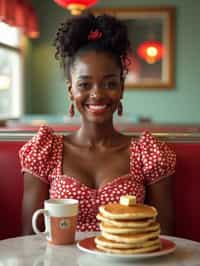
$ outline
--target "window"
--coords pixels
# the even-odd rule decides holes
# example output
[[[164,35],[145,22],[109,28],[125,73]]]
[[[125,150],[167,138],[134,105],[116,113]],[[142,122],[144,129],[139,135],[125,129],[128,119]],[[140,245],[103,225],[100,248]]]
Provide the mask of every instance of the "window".
[[[21,47],[20,48],[21,43],[21,39],[22,35],[20,30],[14,27],[8,26],[7,24],[0,22],[0,118],[18,118],[23,112],[23,83],[23,61]]]

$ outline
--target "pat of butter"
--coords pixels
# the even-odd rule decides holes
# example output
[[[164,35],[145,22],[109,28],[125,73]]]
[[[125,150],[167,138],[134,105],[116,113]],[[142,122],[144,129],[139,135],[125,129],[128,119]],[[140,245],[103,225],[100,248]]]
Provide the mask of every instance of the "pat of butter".
[[[136,204],[136,196],[130,195],[124,195],[126,196],[121,196],[120,199],[120,203],[121,205],[130,206]]]

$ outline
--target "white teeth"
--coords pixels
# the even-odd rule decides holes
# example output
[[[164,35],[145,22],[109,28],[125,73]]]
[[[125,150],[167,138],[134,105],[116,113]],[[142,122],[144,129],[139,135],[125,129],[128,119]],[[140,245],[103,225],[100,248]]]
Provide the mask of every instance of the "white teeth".
[[[96,110],[101,110],[106,108],[108,106],[104,105],[89,105],[89,109]]]

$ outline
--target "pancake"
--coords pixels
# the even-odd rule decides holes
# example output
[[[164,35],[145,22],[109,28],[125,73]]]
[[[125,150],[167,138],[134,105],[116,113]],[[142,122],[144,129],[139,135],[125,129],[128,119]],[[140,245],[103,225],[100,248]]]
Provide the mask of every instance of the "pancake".
[[[160,249],[160,244],[154,244],[154,245],[147,247],[139,248],[127,249],[113,248],[104,247],[100,245],[96,245],[97,248],[102,251],[110,253],[121,254],[138,254],[152,252]]]
[[[156,231],[160,229],[160,227],[159,223],[154,222],[154,223],[144,228],[121,228],[110,225],[106,223],[102,222],[101,224],[100,222],[100,229],[101,231],[113,234],[120,234],[137,233],[142,233]]]
[[[104,205],[99,207],[99,210],[102,215],[107,218],[111,219],[124,220],[122,219],[131,220],[138,220],[146,218],[153,218],[157,216],[157,211],[154,207],[146,205],[140,204],[136,204],[129,206],[122,205],[117,203],[109,203],[111,204]]]
[[[111,240],[122,243],[130,243],[128,244],[137,243],[141,243],[151,239],[154,238],[158,237],[160,234],[160,230],[155,230],[157,231],[142,233],[137,233],[121,234],[112,234],[102,231],[102,236],[109,240]]]
[[[99,213],[97,215],[97,219],[103,222],[105,222],[110,225],[117,226],[115,227],[128,228],[143,228],[148,226],[154,222],[155,220],[155,218],[144,219],[138,220],[117,220],[109,219],[105,217]]]
[[[143,204],[138,204],[134,195],[124,195],[120,197],[120,203],[109,203],[105,205],[99,207],[99,212],[97,215],[97,219],[101,221],[100,224],[101,235],[97,236],[94,240],[97,248],[102,251],[110,253],[123,254],[135,254],[151,252],[160,249],[161,245],[159,237],[160,233],[160,224],[156,222],[157,210],[152,206],[147,205]]]
[[[116,242],[116,241],[109,240],[104,237],[100,235],[95,238],[95,243],[98,245],[109,248],[129,249],[132,248],[140,248],[147,247],[157,244],[161,243],[159,238],[151,239],[141,243],[132,244]]]

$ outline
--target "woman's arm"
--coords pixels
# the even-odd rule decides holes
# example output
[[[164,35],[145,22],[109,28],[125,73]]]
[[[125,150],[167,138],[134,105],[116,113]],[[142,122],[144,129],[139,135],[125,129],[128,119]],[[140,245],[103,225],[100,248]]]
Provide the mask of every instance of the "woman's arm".
[[[147,191],[146,200],[145,200],[147,204],[151,205],[156,207],[158,212],[158,222],[160,223],[161,227],[161,232],[162,234],[173,235],[174,233],[174,212],[172,196],[172,177],[170,176],[171,177],[164,178],[154,184],[150,185],[147,186]]]
[[[49,198],[49,185],[43,182],[38,178],[28,173],[24,173],[24,193],[23,197],[22,214],[22,234],[25,235],[31,234],[33,233],[32,228],[32,216],[35,210],[42,208],[43,208],[43,201]],[[44,230],[43,218],[39,216],[38,223],[38,227],[40,230]]]

